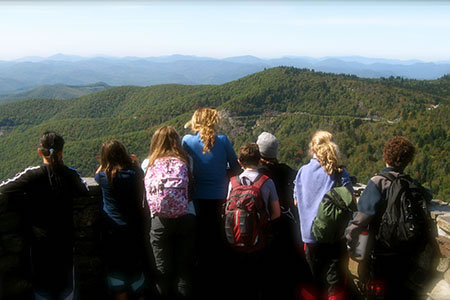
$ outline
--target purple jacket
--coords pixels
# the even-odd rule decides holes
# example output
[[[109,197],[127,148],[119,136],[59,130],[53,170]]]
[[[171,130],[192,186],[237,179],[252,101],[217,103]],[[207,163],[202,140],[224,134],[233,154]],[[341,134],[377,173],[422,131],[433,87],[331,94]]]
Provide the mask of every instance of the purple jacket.
[[[314,236],[311,230],[312,224],[317,214],[319,205],[324,195],[333,187],[336,174],[328,175],[316,158],[312,158],[308,164],[301,167],[297,174],[294,184],[294,198],[297,199],[297,203],[300,219],[300,228],[303,242],[308,243],[315,243],[316,241]],[[350,177],[346,170],[344,168],[341,177],[341,183],[353,192],[353,189]]]

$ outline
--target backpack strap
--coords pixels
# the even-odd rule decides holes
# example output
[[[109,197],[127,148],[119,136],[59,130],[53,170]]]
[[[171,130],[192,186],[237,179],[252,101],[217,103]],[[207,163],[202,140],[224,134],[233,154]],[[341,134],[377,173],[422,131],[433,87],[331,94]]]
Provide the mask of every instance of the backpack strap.
[[[242,185],[240,181],[239,175],[237,175],[230,178],[230,183],[232,184],[232,188],[236,188],[238,186]]]
[[[269,177],[263,174],[259,174],[255,179],[252,185],[255,187],[259,189],[261,189],[262,185],[269,179]]]
[[[345,203],[341,196],[332,188],[330,191],[332,197],[326,195],[326,198],[339,208],[344,211],[350,210],[345,204]]]
[[[393,181],[398,177],[391,172],[383,172],[379,174],[378,175],[382,177],[383,177],[392,182]]]
[[[335,171],[337,172],[334,173],[335,175],[333,187],[334,189],[334,187],[338,187],[342,186],[342,172]]]

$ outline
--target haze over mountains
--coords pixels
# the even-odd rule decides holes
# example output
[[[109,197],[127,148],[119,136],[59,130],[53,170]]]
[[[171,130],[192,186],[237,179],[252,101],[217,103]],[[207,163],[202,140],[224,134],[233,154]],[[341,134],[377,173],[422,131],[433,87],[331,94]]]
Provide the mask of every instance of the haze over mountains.
[[[62,84],[67,85],[88,85],[98,82],[102,82],[112,86],[128,85],[145,86],[170,83],[183,84],[222,84],[275,66],[289,66],[339,74],[349,74],[367,78],[398,77],[425,80],[436,79],[450,73],[450,61],[430,62],[424,62],[417,60],[409,60],[405,61],[389,59],[358,57],[360,56],[318,58],[289,56],[280,58],[264,59],[252,56],[241,56],[222,59],[203,57],[180,55],[153,57],[115,57],[99,56],[90,58],[70,55],[58,54],[50,57],[26,57],[11,61],[0,61],[0,95],[23,93],[44,85]]]

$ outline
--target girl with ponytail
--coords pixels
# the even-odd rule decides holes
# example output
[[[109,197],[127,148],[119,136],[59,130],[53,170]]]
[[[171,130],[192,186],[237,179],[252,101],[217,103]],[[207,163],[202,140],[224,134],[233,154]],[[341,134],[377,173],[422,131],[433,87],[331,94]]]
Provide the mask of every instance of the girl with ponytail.
[[[81,178],[77,171],[64,165],[62,158],[63,154],[64,138],[52,131],[47,131],[41,137],[37,151],[43,162],[40,166],[29,167],[11,179],[5,181],[0,184],[0,193],[19,196],[25,194],[23,206],[25,218],[28,226],[30,251],[30,276],[32,280],[34,299],[72,299],[74,287],[73,264],[73,199],[78,196],[87,194],[87,186]]]
[[[240,169],[235,152],[227,136],[216,133],[215,127],[219,120],[218,110],[211,108],[200,108],[195,111],[190,121],[186,123],[185,128],[191,127],[195,135],[185,135],[182,140],[182,146],[193,160],[193,174],[194,184],[192,196],[198,221],[198,231],[199,243],[198,247],[200,275],[202,279],[202,289],[207,297],[209,292],[214,292],[220,289],[216,284],[225,282],[225,280],[218,279],[226,268],[218,263],[222,263],[226,260],[217,258],[224,257],[225,245],[221,224],[221,209],[228,193],[228,174],[238,175]]]
[[[323,299],[323,297],[330,299],[345,299],[346,295],[344,291],[345,274],[344,271],[346,259],[346,245],[344,239],[335,243],[318,243],[313,234],[311,228],[318,211],[319,205],[326,193],[332,189],[335,184],[345,186],[353,193],[353,189],[350,177],[346,170],[339,163],[339,154],[338,147],[334,141],[332,134],[326,131],[317,131],[314,135],[309,145],[312,157],[309,163],[301,167],[297,174],[294,184],[294,196],[300,218],[300,228],[306,257],[312,276],[312,283],[308,286],[302,286],[301,292],[304,299]]]

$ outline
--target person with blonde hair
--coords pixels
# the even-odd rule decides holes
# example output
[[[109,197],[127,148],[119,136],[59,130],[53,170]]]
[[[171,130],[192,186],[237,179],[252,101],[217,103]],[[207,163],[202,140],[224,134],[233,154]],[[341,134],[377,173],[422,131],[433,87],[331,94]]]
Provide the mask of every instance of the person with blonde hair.
[[[317,131],[314,135],[309,145],[312,157],[309,163],[301,167],[297,174],[294,184],[294,197],[298,209],[300,220],[300,228],[307,262],[311,271],[312,281],[309,286],[303,286],[301,290],[302,296],[307,299],[319,299],[323,297],[330,299],[345,299],[344,287],[345,277],[344,269],[340,270],[345,262],[346,247],[345,238],[334,243],[318,243],[312,231],[312,226],[318,211],[319,206],[325,194],[335,186],[346,186],[353,194],[353,189],[350,177],[346,170],[340,166],[338,146],[334,143],[332,134],[326,131]]]
[[[202,291],[208,292],[207,288],[215,292],[215,287],[223,280],[218,280],[216,276],[222,276],[225,266],[221,265],[225,261],[226,249],[225,239],[221,221],[222,205],[226,199],[228,188],[229,176],[238,174],[240,170],[235,151],[226,135],[217,134],[215,127],[219,120],[218,110],[211,108],[200,108],[195,111],[190,121],[186,123],[185,128],[190,127],[194,133],[185,135],[182,140],[182,145],[193,160],[193,175],[194,181],[192,197],[194,202],[198,224],[197,230],[198,242],[198,262],[200,277],[204,277]]]
[[[152,138],[145,179],[146,196],[151,213],[151,222],[150,239],[157,271],[156,285],[159,294],[165,299],[172,299],[176,297],[185,299],[192,296],[192,275],[194,258],[194,234],[195,220],[189,209],[189,187],[192,182],[189,167],[189,157],[182,147],[180,137],[175,129],[170,126],[164,126],[156,130]]]

